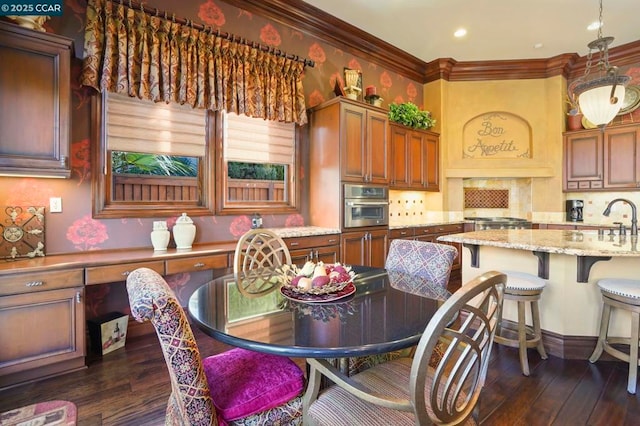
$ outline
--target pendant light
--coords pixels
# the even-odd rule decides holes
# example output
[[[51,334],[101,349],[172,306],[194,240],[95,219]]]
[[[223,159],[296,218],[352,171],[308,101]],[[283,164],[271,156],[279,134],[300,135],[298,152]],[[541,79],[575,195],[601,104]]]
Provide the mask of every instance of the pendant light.
[[[618,68],[609,64],[608,47],[614,39],[613,37],[602,37],[602,0],[600,0],[598,38],[588,44],[589,49],[584,76],[577,81],[573,92],[577,97],[581,112],[590,123],[602,127],[609,123],[618,113],[622,107],[625,95],[625,87],[630,80],[630,76],[618,75]],[[600,76],[587,80],[594,60],[593,55],[594,49],[598,51],[598,59],[595,65],[600,71]]]

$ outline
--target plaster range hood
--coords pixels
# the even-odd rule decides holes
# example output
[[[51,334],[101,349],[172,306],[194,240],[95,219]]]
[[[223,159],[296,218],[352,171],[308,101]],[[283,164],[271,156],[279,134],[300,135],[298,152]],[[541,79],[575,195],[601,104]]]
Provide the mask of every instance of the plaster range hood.
[[[444,171],[445,178],[547,178],[557,176],[552,167],[520,168],[502,168],[498,167],[494,168],[488,166],[481,168],[449,168]]]

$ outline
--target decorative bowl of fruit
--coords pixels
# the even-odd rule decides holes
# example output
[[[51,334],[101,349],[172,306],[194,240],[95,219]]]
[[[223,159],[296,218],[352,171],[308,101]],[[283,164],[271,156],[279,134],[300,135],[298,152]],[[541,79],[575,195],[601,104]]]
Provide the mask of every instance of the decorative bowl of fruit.
[[[343,265],[339,263],[327,264],[321,262],[315,263],[308,260],[301,269],[295,265],[282,265],[281,270],[284,278],[283,285],[286,286],[294,292],[300,294],[321,295],[338,292],[345,288],[349,284],[353,282],[355,275],[350,266]]]

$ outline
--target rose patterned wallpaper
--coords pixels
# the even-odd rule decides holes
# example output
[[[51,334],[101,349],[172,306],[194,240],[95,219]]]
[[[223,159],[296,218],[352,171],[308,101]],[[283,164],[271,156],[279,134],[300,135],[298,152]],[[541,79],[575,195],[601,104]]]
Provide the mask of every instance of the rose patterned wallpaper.
[[[151,247],[150,236],[153,219],[117,219],[99,220],[91,218],[91,154],[94,144],[90,139],[90,91],[78,84],[83,50],[83,40],[86,0],[65,0],[63,16],[51,18],[45,25],[46,31],[73,38],[76,58],[72,64],[72,109],[71,156],[72,178],[68,180],[0,177],[0,205],[13,206],[48,206],[50,196],[62,197],[63,213],[46,213],[45,248],[47,255],[62,253],[135,247]],[[386,106],[391,102],[411,101],[422,107],[423,102],[421,84],[384,69],[362,57],[356,57],[293,28],[288,27],[229,5],[219,0],[187,0],[179,2],[169,0],[143,1],[146,6],[173,13],[178,17],[184,18],[315,61],[315,67],[306,67],[304,81],[307,107],[311,107],[332,98],[336,80],[343,81],[344,67],[361,70],[363,75],[363,87],[375,85]],[[233,241],[249,229],[251,224],[250,216],[207,216],[193,218],[197,227],[196,242]],[[128,312],[128,304],[122,282],[111,285],[87,287],[87,319],[112,310]],[[194,288],[212,277],[210,273],[179,274],[166,278],[184,304]],[[305,225],[306,213],[303,208],[301,214],[283,215],[263,215],[264,227],[289,227]],[[176,210],[174,217],[154,219],[168,221],[171,228],[181,212]],[[299,171],[300,183],[305,187],[304,163]]]

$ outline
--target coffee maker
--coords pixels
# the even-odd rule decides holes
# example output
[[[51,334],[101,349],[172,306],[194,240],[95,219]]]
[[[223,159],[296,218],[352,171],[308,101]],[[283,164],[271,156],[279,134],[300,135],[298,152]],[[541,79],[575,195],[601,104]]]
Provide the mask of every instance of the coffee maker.
[[[583,210],[584,204],[583,200],[566,200],[566,220],[568,221],[579,222],[583,221]]]

